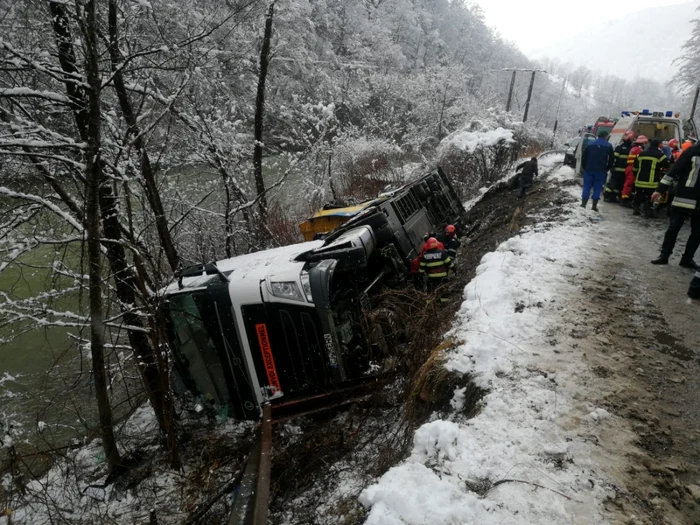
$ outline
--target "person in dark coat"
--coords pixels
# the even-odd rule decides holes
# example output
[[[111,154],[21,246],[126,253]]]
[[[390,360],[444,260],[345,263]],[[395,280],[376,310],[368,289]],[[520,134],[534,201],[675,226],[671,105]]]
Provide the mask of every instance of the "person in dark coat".
[[[699,269],[694,260],[695,253],[700,244],[700,211],[698,203],[700,199],[700,145],[696,145],[685,151],[672,166],[660,182],[651,197],[652,202],[658,202],[664,193],[677,183],[676,190],[670,209],[670,222],[664,237],[660,257],[650,262],[657,265],[667,264],[672,253],[679,233],[687,218],[690,222],[691,233],[688,239],[684,253],[681,258],[680,266],[697,270]]]
[[[454,265],[457,256],[457,252],[461,244],[456,235],[456,227],[450,223],[437,237],[438,241],[442,243],[445,250],[452,260]]]
[[[608,130],[598,130],[597,139],[589,143],[582,155],[583,183],[583,190],[581,207],[585,208],[593,190],[592,198],[593,200],[592,211],[598,211],[597,205],[600,199],[600,195],[605,181],[607,172],[613,168],[615,159],[613,147],[607,140],[608,134]]]
[[[522,171],[520,178],[520,197],[524,197],[526,195],[526,191],[532,187],[534,179],[534,177],[538,175],[538,165],[536,157],[532,157],[530,160],[522,163],[516,167],[516,174],[520,171]]]

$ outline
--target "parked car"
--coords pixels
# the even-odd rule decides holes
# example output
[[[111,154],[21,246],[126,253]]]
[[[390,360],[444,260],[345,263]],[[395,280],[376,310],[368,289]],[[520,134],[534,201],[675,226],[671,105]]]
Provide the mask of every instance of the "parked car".
[[[571,166],[569,167],[575,168],[576,163],[575,152],[577,146],[581,139],[580,137],[575,137],[569,142],[565,144],[566,148],[564,159],[564,165]]]
[[[370,339],[374,330],[372,318],[368,313],[377,290],[401,286],[410,280],[410,262],[420,251],[425,233],[439,230],[449,223],[460,224],[465,220],[464,208],[444,172],[439,168],[391,192],[384,194],[353,211],[353,216],[318,240],[244,255],[184,269],[162,293],[161,310],[176,371],[188,389],[213,405],[227,408],[229,416],[239,419],[258,419],[262,405],[332,391],[345,383],[377,373],[397,360],[381,354]],[[326,228],[326,221],[305,225],[305,232],[312,237],[322,232],[311,232],[313,228]]]

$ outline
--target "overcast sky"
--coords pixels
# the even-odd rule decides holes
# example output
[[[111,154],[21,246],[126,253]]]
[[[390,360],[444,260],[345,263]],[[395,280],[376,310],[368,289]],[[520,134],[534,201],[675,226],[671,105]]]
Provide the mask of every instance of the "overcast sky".
[[[670,6],[680,4],[683,0],[585,0],[581,1],[563,0],[475,0],[481,7],[485,15],[488,25],[494,27],[504,39],[514,41],[523,52],[528,53],[544,47],[549,43],[555,42],[567,36],[582,32],[602,21],[620,18],[624,18],[626,13],[650,7]],[[673,16],[671,9],[668,16]]]

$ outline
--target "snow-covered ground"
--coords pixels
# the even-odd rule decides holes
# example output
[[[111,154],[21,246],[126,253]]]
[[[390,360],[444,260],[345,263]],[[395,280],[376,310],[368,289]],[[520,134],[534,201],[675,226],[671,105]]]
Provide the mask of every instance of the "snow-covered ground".
[[[496,251],[484,256],[474,278],[465,289],[463,303],[450,336],[459,343],[447,360],[448,369],[471,374],[477,385],[488,390],[477,416],[469,420],[461,414],[463,391],[454,391],[453,412],[448,418],[429,421],[416,431],[411,457],[388,472],[361,493],[360,500],[369,510],[368,525],[431,524],[589,524],[605,523],[603,503],[612,492],[611,465],[599,465],[589,436],[596,434],[596,427],[613,416],[602,408],[586,402],[584,391],[576,379],[588,368],[580,350],[557,348],[553,339],[561,313],[567,309],[567,296],[574,296],[577,288],[567,273],[567,265],[586,258],[586,252],[597,232],[585,211],[575,208],[566,220],[552,224],[543,223],[501,244]],[[552,175],[558,180],[574,177],[571,168],[561,167]]]

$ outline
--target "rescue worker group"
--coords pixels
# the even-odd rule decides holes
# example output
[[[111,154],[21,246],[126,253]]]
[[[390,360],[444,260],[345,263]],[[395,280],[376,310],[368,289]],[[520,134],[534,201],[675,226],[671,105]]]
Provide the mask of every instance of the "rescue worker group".
[[[700,195],[700,144],[689,140],[680,145],[676,138],[664,143],[657,139],[648,140],[644,135],[636,136],[633,131],[627,131],[615,149],[607,140],[608,130],[599,130],[596,140],[589,143],[583,152],[581,163],[583,174],[583,189],[581,207],[586,208],[590,198],[593,211],[598,211],[598,203],[602,192],[606,202],[631,208],[633,215],[654,218],[667,213],[669,221],[659,256],[650,263],[658,266],[668,264],[679,233],[686,220],[690,222],[691,232],[679,263],[682,267],[696,270],[687,294],[692,298],[700,299],[700,269],[693,259],[700,242],[700,211],[697,206]]]
[[[412,262],[411,269],[415,280],[415,284],[420,287],[424,282],[429,293],[440,292],[440,286],[446,282],[449,271],[456,271],[455,263],[458,249],[461,244],[456,235],[456,229],[454,225],[447,225],[444,231],[439,234],[431,233],[426,234],[424,238],[424,244],[419,255]],[[441,292],[438,297],[441,303],[447,302],[447,298]]]

